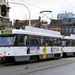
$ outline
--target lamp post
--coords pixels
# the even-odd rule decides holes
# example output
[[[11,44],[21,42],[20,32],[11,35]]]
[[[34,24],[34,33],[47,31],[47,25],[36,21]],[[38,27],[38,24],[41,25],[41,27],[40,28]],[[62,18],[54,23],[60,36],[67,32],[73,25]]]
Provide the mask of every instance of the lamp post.
[[[25,5],[21,3],[20,3],[8,2],[9,3],[14,4],[21,5],[25,6],[28,10],[29,14],[29,26],[31,26],[30,16],[30,12],[29,8]]]

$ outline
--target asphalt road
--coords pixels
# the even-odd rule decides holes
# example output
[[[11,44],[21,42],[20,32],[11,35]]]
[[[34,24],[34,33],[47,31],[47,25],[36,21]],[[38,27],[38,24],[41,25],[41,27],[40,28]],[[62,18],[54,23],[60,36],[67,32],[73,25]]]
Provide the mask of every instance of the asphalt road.
[[[24,64],[22,63],[18,64],[14,64],[8,65],[10,64],[4,65],[0,65],[0,75],[75,75],[75,58],[73,57],[71,58],[65,58],[54,60],[50,60],[39,62],[34,63],[30,63],[26,64],[28,63]]]

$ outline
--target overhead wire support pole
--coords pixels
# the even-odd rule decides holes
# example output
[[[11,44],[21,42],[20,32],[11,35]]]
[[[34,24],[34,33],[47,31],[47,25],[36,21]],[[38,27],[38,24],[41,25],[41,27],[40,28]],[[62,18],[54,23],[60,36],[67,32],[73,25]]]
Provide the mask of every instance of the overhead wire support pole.
[[[21,3],[9,2],[8,3],[14,4],[21,5],[25,6],[28,10],[29,14],[29,26],[31,26],[31,22],[30,17],[31,17],[29,8],[25,5]]]

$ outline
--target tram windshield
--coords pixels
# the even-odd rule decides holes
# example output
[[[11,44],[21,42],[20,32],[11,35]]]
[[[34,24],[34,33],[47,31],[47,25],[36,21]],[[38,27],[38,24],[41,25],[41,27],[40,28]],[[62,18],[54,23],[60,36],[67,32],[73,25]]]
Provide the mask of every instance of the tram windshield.
[[[3,36],[0,36],[0,46],[13,46],[14,44],[15,36],[9,35],[10,36],[5,35],[1,35]]]

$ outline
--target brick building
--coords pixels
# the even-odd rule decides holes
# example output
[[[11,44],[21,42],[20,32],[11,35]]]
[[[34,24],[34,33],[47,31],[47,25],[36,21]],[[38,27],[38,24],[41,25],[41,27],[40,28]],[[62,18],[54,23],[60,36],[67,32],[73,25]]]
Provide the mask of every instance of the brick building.
[[[15,20],[13,27],[16,28],[20,28],[24,29],[25,27],[25,26],[29,25],[29,20]],[[35,27],[39,25],[39,19],[33,19],[35,20],[31,20],[31,26],[34,26]]]
[[[12,26],[12,21],[11,21],[7,18],[0,17],[0,30],[2,30],[6,28],[6,27],[11,28]]]
[[[62,20],[53,20],[55,19],[51,20],[51,22],[49,26],[48,25],[48,29],[56,31],[61,31],[61,24]]]

